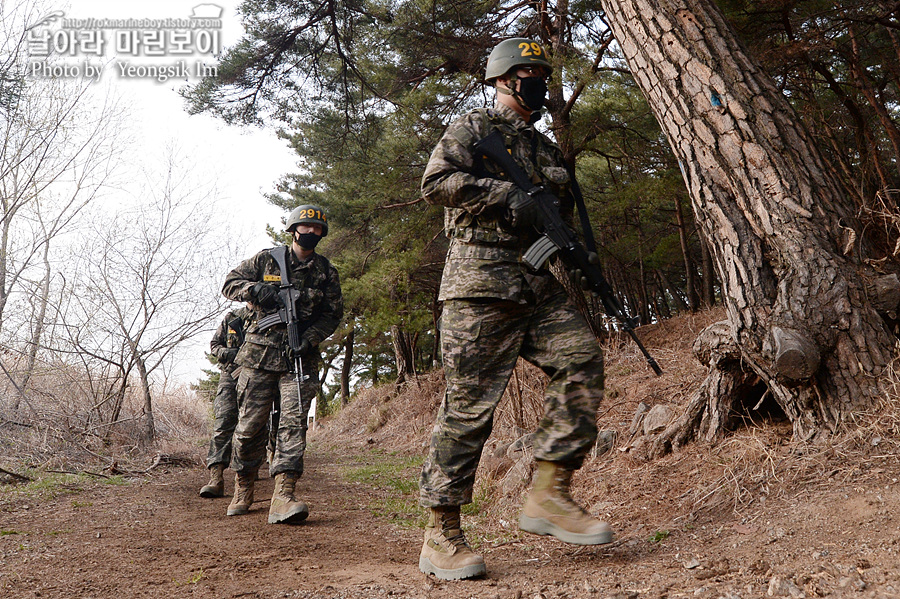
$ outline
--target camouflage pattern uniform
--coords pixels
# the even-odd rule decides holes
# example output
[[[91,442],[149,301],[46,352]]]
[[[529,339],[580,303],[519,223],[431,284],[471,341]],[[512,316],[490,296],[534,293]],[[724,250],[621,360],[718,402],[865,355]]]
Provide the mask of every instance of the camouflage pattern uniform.
[[[310,378],[302,384],[299,398],[291,363],[286,356],[287,341],[285,324],[279,324],[261,333],[256,322],[267,314],[259,310],[256,320],[250,327],[235,361],[241,368],[237,384],[238,399],[241,404],[238,424],[235,431],[232,467],[238,473],[256,471],[266,458],[266,426],[273,401],[280,397],[281,414],[277,434],[277,444],[269,473],[271,477],[283,472],[303,473],[303,458],[306,446],[307,419],[312,399],[318,390],[319,344],[335,331],[343,315],[343,300],[337,271],[324,256],[314,253],[306,261],[301,261],[289,250],[289,280],[301,294],[298,309],[309,325],[302,335],[313,346],[309,353],[301,357],[303,372]],[[253,301],[249,290],[256,282],[267,282],[277,286],[281,280],[279,268],[267,249],[242,263],[227,275],[222,294],[235,301]]]
[[[513,110],[499,103],[492,109],[478,109],[450,124],[432,154],[423,178],[422,191],[427,202],[445,207],[445,231],[451,241],[438,298],[445,303],[441,319],[442,354],[447,382],[446,393],[438,415],[420,482],[420,501],[423,507],[457,506],[471,502],[476,471],[485,441],[491,432],[493,415],[519,356],[540,367],[550,378],[545,395],[544,415],[534,435],[534,458],[574,469],[580,467],[597,434],[596,415],[603,388],[603,357],[597,341],[561,286],[546,268],[534,273],[521,260],[523,252],[537,239],[537,233],[516,230],[508,220],[507,198],[516,188],[497,167],[482,156],[473,156],[473,144],[495,129],[503,134],[507,148],[535,183],[543,186],[562,200],[561,212],[571,223],[573,203],[569,190],[570,179],[560,149]]]
[[[238,366],[233,359],[228,360],[229,351],[240,348],[245,332],[249,326],[254,313],[247,306],[228,312],[217,329],[210,343],[211,353],[218,359],[221,372],[214,402],[214,430],[210,442],[207,463],[208,468],[216,464],[223,464],[226,468],[231,461],[233,433],[238,421],[239,406],[236,388]],[[238,331],[228,323],[241,322]]]

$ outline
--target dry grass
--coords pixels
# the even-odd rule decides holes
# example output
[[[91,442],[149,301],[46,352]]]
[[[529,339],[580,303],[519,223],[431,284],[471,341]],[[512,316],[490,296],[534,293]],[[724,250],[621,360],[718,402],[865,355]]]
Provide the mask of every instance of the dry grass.
[[[158,453],[197,461],[208,430],[210,403],[198,399],[186,386],[154,389],[153,410],[156,438],[149,446],[141,444],[143,402],[131,384],[118,400],[111,392],[112,386],[103,382],[103,378],[87,379],[77,370],[58,364],[43,364],[29,382],[24,394],[6,379],[0,386],[0,444],[4,447],[2,468],[12,471],[24,468],[48,471],[73,472],[98,472],[114,466],[120,471],[141,471],[151,464]],[[7,365],[15,376],[15,363]]]

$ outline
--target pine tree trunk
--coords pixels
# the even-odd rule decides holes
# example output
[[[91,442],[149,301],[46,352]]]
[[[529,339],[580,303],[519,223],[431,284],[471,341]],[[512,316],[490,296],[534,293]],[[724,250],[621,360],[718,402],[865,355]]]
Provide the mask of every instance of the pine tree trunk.
[[[703,307],[710,308],[716,305],[715,288],[715,268],[713,263],[712,256],[707,240],[700,234],[702,284],[701,293]]]
[[[689,235],[683,213],[682,203],[677,195],[674,199],[676,219],[685,272],[685,279],[686,283],[685,292],[690,311],[694,312],[698,310],[699,306],[699,300],[696,281],[697,277],[696,269],[690,252],[689,239]]]
[[[850,200],[845,198],[797,116],[771,80],[751,61],[714,3],[707,0],[601,0],[609,22],[632,71],[679,159],[697,222],[710,244],[721,283],[728,319],[728,334],[738,353],[741,366],[758,376],[793,424],[795,437],[805,439],[833,430],[852,412],[873,407],[881,397],[877,382],[893,355],[894,339],[866,295],[866,283],[874,278],[858,255],[864,246]],[[687,418],[680,426],[691,430],[668,431],[668,438],[685,441],[700,433],[697,423],[724,399],[733,404],[746,400],[739,392],[747,387],[735,381],[717,385],[712,379],[720,375],[712,362],[706,386],[720,396],[694,407],[702,417]],[[727,423],[719,420],[707,436],[714,438]]]
[[[414,378],[416,374],[414,362],[414,348],[415,344],[411,339],[410,334],[401,330],[398,325],[391,326],[391,334],[395,355],[396,366],[398,375],[395,385],[399,385],[407,381],[410,377]]]
[[[344,343],[345,351],[340,378],[340,398],[341,406],[345,407],[349,404],[350,390],[350,377],[352,369],[353,353],[353,346],[355,335],[355,328],[351,325]]]

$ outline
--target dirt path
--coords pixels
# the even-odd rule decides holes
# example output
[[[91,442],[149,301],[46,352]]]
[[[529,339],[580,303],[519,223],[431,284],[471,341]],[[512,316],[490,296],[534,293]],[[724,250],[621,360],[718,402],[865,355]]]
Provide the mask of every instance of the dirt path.
[[[894,473],[886,473],[868,489],[836,488],[832,494],[796,498],[770,507],[772,518],[749,523],[727,518],[715,523],[699,523],[652,542],[647,522],[651,500],[623,511],[617,526],[621,537],[612,546],[573,549],[554,540],[525,536],[497,546],[482,547],[490,571],[487,579],[449,583],[427,578],[416,567],[421,532],[392,524],[387,517],[374,517],[367,507],[375,490],[363,484],[346,482],[341,475],[341,457],[312,451],[298,491],[312,506],[309,521],[296,527],[265,524],[272,482],[268,477],[258,483],[257,501],[248,517],[224,517],[229,499],[205,500],[196,495],[207,474],[200,467],[158,472],[142,481],[122,486],[102,485],[46,501],[18,502],[0,513],[0,598],[64,598],[277,597],[319,599],[367,599],[376,597],[522,599],[581,598],[610,599],[696,597],[716,599],[748,599],[767,596],[802,597],[900,597],[897,518],[900,502]]]

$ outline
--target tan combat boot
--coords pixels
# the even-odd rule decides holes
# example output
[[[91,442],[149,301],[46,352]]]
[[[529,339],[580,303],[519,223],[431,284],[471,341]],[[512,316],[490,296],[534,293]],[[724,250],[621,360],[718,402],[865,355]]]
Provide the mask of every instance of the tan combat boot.
[[[247,514],[253,502],[254,483],[257,475],[257,471],[248,471],[235,474],[235,482],[234,495],[232,501],[228,507],[227,512],[227,516],[243,515]]]
[[[573,471],[555,463],[538,460],[534,485],[519,518],[519,526],[521,530],[539,535],[551,535],[566,543],[581,545],[595,545],[608,543],[613,540],[613,532],[607,524],[592,517],[572,499],[569,490]]]
[[[275,478],[275,486],[268,517],[268,523],[298,523],[306,519],[309,513],[308,505],[294,496],[295,483],[299,477],[298,473],[290,471],[277,474]]]
[[[424,541],[419,560],[419,570],[426,574],[433,574],[438,578],[444,580],[457,580],[486,575],[486,566],[483,558],[472,551],[467,542],[461,529],[459,506],[449,506],[430,509],[429,521],[425,528]]]
[[[208,483],[200,489],[200,496],[206,498],[216,498],[224,496],[224,474],[225,464],[219,463],[210,467],[210,479]]]

